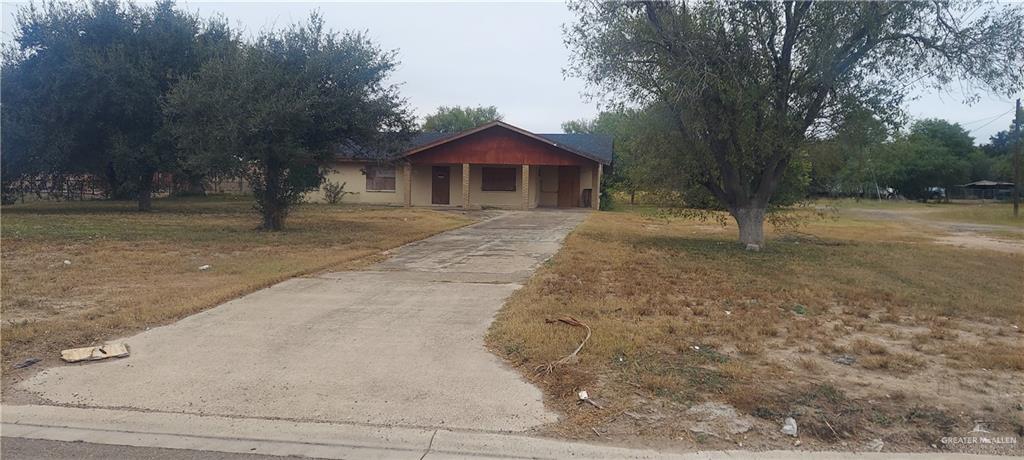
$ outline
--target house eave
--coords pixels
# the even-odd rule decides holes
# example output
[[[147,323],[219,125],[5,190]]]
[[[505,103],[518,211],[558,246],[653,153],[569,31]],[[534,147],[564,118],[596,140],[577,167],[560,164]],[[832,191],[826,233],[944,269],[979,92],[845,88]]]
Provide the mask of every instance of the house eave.
[[[552,141],[543,137],[501,121],[494,121],[483,125],[463,131],[459,133],[409,150],[403,153],[401,157],[408,157],[418,153],[474,134],[495,127],[501,127],[575,155],[598,163],[604,165],[609,165],[610,161]]]

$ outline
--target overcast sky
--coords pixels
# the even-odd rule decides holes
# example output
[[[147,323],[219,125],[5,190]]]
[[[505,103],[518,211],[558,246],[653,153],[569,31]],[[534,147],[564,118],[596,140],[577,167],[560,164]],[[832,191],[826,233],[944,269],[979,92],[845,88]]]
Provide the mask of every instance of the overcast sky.
[[[597,103],[586,99],[580,93],[586,88],[582,81],[564,77],[562,70],[568,63],[568,52],[562,42],[562,24],[572,20],[572,16],[561,2],[503,3],[434,2],[420,3],[397,3],[183,2],[178,5],[206,16],[220,13],[251,34],[267,28],[278,28],[307,18],[312,11],[319,10],[330,28],[337,30],[364,30],[385,49],[398,49],[401,64],[395,78],[403,83],[402,92],[421,118],[442,105],[495,105],[510,123],[535,132],[560,132],[560,123],[566,120],[593,117],[598,111]],[[942,94],[923,94],[906,107],[912,117],[937,117],[960,123],[973,134],[978,144],[987,142],[989,136],[1008,127],[1012,119],[1013,100],[997,96],[986,96],[971,106],[960,103],[963,97],[958,86]],[[3,39],[9,40],[16,3],[3,3]]]

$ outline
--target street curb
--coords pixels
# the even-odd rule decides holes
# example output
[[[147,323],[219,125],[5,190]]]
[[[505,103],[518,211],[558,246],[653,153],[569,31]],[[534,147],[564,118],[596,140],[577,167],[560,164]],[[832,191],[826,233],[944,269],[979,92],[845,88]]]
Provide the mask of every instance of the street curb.
[[[0,436],[70,442],[77,441],[101,444],[284,456],[301,456],[332,459],[349,458],[391,459],[492,458],[674,459],[689,460],[727,460],[743,459],[766,460],[798,459],[875,460],[890,459],[999,460],[1007,457],[942,453],[936,454],[863,453],[774,451],[760,452],[731,451],[709,452],[663,452],[647,449],[630,449],[540,438],[508,433],[496,433],[408,427],[394,427],[338,423],[310,422],[121,410],[35,405],[3,406]]]

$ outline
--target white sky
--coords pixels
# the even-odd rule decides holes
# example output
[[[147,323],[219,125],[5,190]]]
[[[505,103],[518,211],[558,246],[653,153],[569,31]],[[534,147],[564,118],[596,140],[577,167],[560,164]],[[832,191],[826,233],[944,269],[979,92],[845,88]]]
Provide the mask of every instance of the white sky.
[[[565,77],[561,70],[568,65],[568,52],[563,44],[561,25],[574,19],[562,2],[429,2],[409,3],[387,2],[365,3],[307,2],[208,2],[179,0],[179,6],[206,16],[220,13],[249,33],[305,20],[313,10],[319,10],[330,28],[337,30],[364,30],[385,49],[397,49],[401,63],[395,79],[403,83],[402,92],[420,117],[443,105],[496,105],[507,122],[535,132],[560,132],[560,123],[567,120],[595,116],[598,111],[597,102],[587,102],[582,95],[585,85],[582,81]],[[960,123],[973,134],[978,144],[985,143],[992,134],[1008,127],[1012,119],[1013,100],[990,94],[971,106],[962,104],[961,90],[957,86],[942,94],[922,94],[905,108],[912,117],[937,117]],[[15,6],[23,3],[3,2],[3,41],[10,41]]]

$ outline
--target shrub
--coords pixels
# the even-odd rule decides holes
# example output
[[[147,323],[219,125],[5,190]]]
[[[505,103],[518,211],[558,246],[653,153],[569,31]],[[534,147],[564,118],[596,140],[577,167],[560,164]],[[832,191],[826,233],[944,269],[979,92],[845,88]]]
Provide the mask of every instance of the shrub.
[[[346,184],[345,181],[339,184],[334,182],[326,181],[323,187],[325,199],[329,204],[339,204],[345,195],[355,193],[343,190]]]
[[[599,193],[600,202],[599,203],[599,210],[606,211],[613,210],[615,206],[614,207],[613,195],[609,189],[602,187]]]

